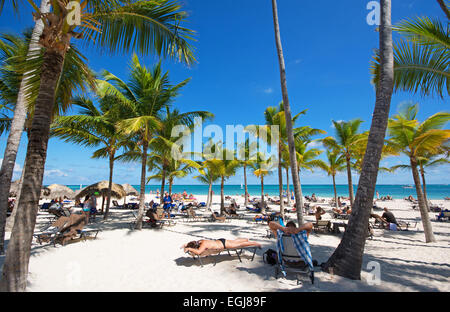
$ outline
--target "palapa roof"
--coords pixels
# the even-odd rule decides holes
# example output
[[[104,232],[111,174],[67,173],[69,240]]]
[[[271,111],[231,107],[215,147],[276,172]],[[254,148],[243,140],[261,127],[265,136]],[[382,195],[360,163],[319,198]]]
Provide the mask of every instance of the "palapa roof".
[[[122,184],[122,186],[124,189],[127,195],[139,195],[139,193],[134,187],[129,184]]]
[[[108,195],[108,190],[109,182],[104,180],[88,186],[84,188],[77,194],[75,198],[78,199],[84,198],[87,195],[93,195],[97,192],[102,196],[107,197]],[[111,196],[119,199],[127,195],[124,189],[120,184],[112,183]]]
[[[58,184],[53,184],[41,190],[41,195],[45,198],[53,198],[51,199],[58,198],[62,198],[66,197],[72,200],[75,196],[75,192],[67,186]]]

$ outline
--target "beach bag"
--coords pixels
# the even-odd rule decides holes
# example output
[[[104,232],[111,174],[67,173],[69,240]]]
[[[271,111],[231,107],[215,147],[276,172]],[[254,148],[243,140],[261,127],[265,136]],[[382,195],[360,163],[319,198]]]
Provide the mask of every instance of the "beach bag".
[[[277,253],[276,251],[272,249],[268,249],[263,255],[263,259],[264,263],[270,264],[271,265],[275,265],[277,262]]]

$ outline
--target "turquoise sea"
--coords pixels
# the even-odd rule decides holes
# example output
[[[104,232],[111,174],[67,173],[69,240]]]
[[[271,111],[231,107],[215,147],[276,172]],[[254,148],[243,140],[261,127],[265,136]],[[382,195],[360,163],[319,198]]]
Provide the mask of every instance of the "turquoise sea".
[[[410,195],[416,196],[415,186],[410,185],[377,185],[376,189],[381,196],[391,195],[395,199],[402,199]],[[334,197],[333,186],[321,184],[322,185],[302,185],[303,194],[309,196],[314,193],[320,197]],[[446,184],[432,184],[427,186],[427,194],[429,199],[442,199],[446,197],[450,197],[450,185]],[[185,191],[189,194],[202,195],[206,195],[208,191],[208,185],[173,185],[172,193],[181,193]],[[244,187],[240,185],[225,185],[224,190],[225,195],[229,195],[244,194]],[[264,193],[274,196],[279,194],[278,185],[264,185]],[[251,196],[261,196],[261,185],[248,185],[248,191]],[[338,196],[348,196],[348,185],[337,185],[337,190]],[[154,192],[161,189],[161,185],[146,185],[146,193]],[[213,185],[213,190],[216,195],[220,194],[220,185]],[[80,185],[68,185],[72,190],[80,190]],[[140,191],[140,185],[133,185],[136,190]],[[291,184],[290,191],[295,190]],[[357,187],[355,184],[354,189],[356,194]],[[165,190],[169,190],[167,185]],[[82,185],[83,188],[88,185]],[[287,189],[285,184],[284,189]]]

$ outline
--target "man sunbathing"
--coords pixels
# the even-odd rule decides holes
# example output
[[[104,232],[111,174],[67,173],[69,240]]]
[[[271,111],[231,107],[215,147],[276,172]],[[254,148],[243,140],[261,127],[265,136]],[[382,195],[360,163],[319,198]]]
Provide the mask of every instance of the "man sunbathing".
[[[296,224],[292,221],[289,221],[286,225],[286,227],[281,226],[279,223],[272,221],[273,222],[269,222],[269,227],[273,234],[274,234],[275,238],[277,237],[277,230],[280,230],[287,234],[297,234],[305,230],[308,237],[313,228],[313,224],[310,222],[305,223],[299,227],[297,228]]]
[[[252,246],[261,248],[261,244],[255,242],[249,241],[249,239],[244,238],[240,238],[233,240],[227,240],[223,238],[216,240],[206,240],[192,241],[182,246],[185,252],[190,252],[199,255],[207,251],[217,252],[222,251],[226,249],[241,248],[248,247],[252,247]]]

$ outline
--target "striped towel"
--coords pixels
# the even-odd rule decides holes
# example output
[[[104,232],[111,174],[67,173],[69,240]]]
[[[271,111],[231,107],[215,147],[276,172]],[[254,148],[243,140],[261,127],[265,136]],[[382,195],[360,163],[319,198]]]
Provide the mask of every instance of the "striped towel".
[[[291,236],[293,240],[293,243],[298,253],[304,261],[309,267],[311,272],[315,271],[313,263],[309,244],[307,240],[307,231],[302,231],[299,233]],[[282,253],[284,252],[284,248],[282,239],[281,239],[284,234],[284,232],[280,230],[277,230],[277,252],[281,270],[284,276],[286,276],[282,259]]]

